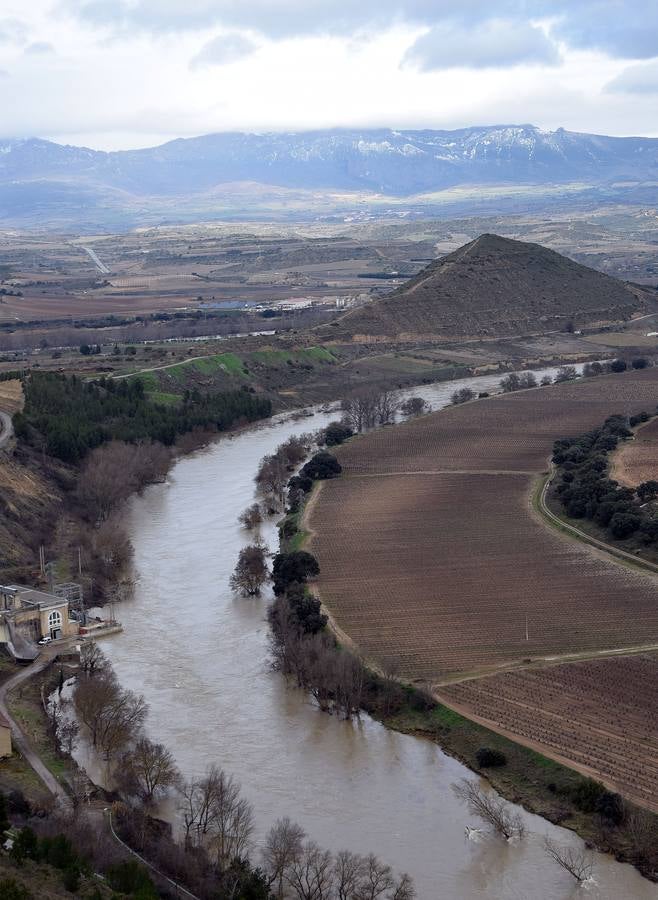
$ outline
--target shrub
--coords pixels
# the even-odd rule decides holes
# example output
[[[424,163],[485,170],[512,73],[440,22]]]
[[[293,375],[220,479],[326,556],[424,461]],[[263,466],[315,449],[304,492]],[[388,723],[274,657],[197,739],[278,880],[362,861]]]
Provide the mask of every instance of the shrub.
[[[325,451],[320,451],[313,456],[301,469],[300,476],[315,480],[321,480],[328,479],[338,476],[342,471],[342,467],[336,458],[331,454]]]
[[[503,766],[507,764],[507,759],[504,753],[498,750],[486,747],[483,747],[477,750],[476,756],[477,763],[480,768],[499,767]]]
[[[324,443],[328,446],[333,446],[341,444],[354,434],[353,429],[346,423],[337,421],[329,424],[324,431]]]
[[[20,884],[13,878],[0,879],[0,897],[3,900],[32,900],[33,895],[26,887]]]
[[[158,894],[145,868],[134,860],[116,864],[108,868],[106,874],[107,880],[112,889],[123,894],[137,895],[143,900],[157,900]]]
[[[595,805],[595,811],[611,825],[618,826],[623,823],[625,816],[625,812],[623,800],[619,794],[605,791],[597,798]]]
[[[627,367],[627,363],[622,359],[616,359],[611,362],[610,367],[611,371],[615,373],[620,373],[626,371]]]
[[[280,553],[275,556],[273,564],[272,573],[275,594],[283,594],[293,582],[304,583],[308,578],[319,574],[319,564],[313,555],[305,551],[296,551],[289,553]]]
[[[471,401],[476,397],[475,392],[469,388],[464,387],[454,392],[451,396],[451,404],[456,405]]]
[[[632,368],[636,370],[643,369],[648,367],[649,363],[647,359],[643,357],[637,357],[632,360],[631,363]]]
[[[610,531],[615,538],[622,539],[628,537],[636,531],[640,526],[642,521],[640,516],[633,513],[616,512],[612,517],[609,524]]]
[[[584,812],[594,812],[601,796],[606,793],[604,788],[600,783],[588,778],[582,780],[578,785],[571,790],[570,795],[572,801],[577,808]]]

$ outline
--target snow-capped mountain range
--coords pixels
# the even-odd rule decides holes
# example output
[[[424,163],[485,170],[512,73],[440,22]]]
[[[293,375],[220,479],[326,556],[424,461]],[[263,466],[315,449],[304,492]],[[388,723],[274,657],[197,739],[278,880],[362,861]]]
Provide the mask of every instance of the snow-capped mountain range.
[[[121,193],[136,199],[221,195],[223,185],[249,182],[287,189],[378,193],[398,198],[441,191],[455,186],[528,185],[559,185],[577,182],[588,186],[658,182],[658,139],[635,137],[609,137],[558,130],[549,132],[529,125],[466,128],[454,131],[366,129],[286,133],[221,133],[173,141],[154,148],[126,151],[104,152],[33,139],[0,141],[0,220],[20,204],[23,212],[39,203],[55,204],[60,195],[70,204],[79,190],[81,204],[96,205],[100,195]]]

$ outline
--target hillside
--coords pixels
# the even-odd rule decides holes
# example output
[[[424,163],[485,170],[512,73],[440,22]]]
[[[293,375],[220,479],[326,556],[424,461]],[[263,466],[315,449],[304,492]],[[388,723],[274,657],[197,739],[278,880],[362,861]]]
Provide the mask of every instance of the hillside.
[[[244,219],[265,208],[299,216],[317,206],[322,211],[361,209],[364,202],[380,210],[402,201],[414,208],[451,203],[466,208],[480,205],[487,199],[476,188],[498,186],[495,202],[556,203],[575,191],[581,201],[601,203],[603,196],[638,201],[638,190],[646,203],[656,196],[655,182],[658,171],[658,139],[602,136],[557,130],[546,131],[530,125],[502,125],[449,131],[372,129],[256,134],[222,133],[172,141],[156,148],[107,152],[33,139],[7,141],[0,145],[0,221],[40,225],[73,223],[80,226],[162,221],[185,221],[195,217]],[[437,198],[435,194],[460,188],[454,196]],[[511,187],[523,187],[510,199]]]
[[[573,323],[574,328],[623,320],[650,308],[651,299],[643,291],[580,264],[537,244],[517,241],[490,234],[484,234],[450,254],[435,261],[399,288],[382,298],[348,312],[323,331],[342,337],[351,336],[353,340],[414,340],[500,337],[565,330]]]

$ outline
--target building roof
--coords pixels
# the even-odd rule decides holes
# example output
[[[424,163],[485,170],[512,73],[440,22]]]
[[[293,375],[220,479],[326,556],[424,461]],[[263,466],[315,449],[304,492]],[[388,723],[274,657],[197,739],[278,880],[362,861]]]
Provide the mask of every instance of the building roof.
[[[25,586],[13,584],[5,586],[0,586],[0,590],[4,589],[8,589],[13,593],[17,594],[21,603],[38,606],[38,608],[59,607],[65,606],[68,602],[66,598],[56,596],[52,594]]]

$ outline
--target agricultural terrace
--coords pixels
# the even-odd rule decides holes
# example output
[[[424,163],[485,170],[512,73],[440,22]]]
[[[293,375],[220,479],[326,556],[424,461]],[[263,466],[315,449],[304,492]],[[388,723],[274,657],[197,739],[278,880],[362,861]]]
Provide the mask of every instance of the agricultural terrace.
[[[337,454],[344,469],[342,478],[325,482],[308,512],[312,551],[320,562],[319,592],[337,624],[373,662],[391,665],[404,676],[436,683],[469,674],[488,673],[530,658],[658,644],[658,603],[655,577],[627,567],[549,528],[531,506],[539,474],[547,470],[554,439],[579,434],[615,413],[631,414],[655,408],[658,397],[658,368],[588,379],[473,402],[358,438],[341,448]]]
[[[620,444],[612,459],[612,470],[611,477],[623,484],[633,488],[646,481],[658,479],[658,417],[641,426],[636,430],[634,440]]]
[[[503,673],[440,688],[440,697],[457,709],[533,746],[548,748],[557,756],[602,781],[609,787],[658,812],[658,656],[653,653],[616,658],[600,659]]]

